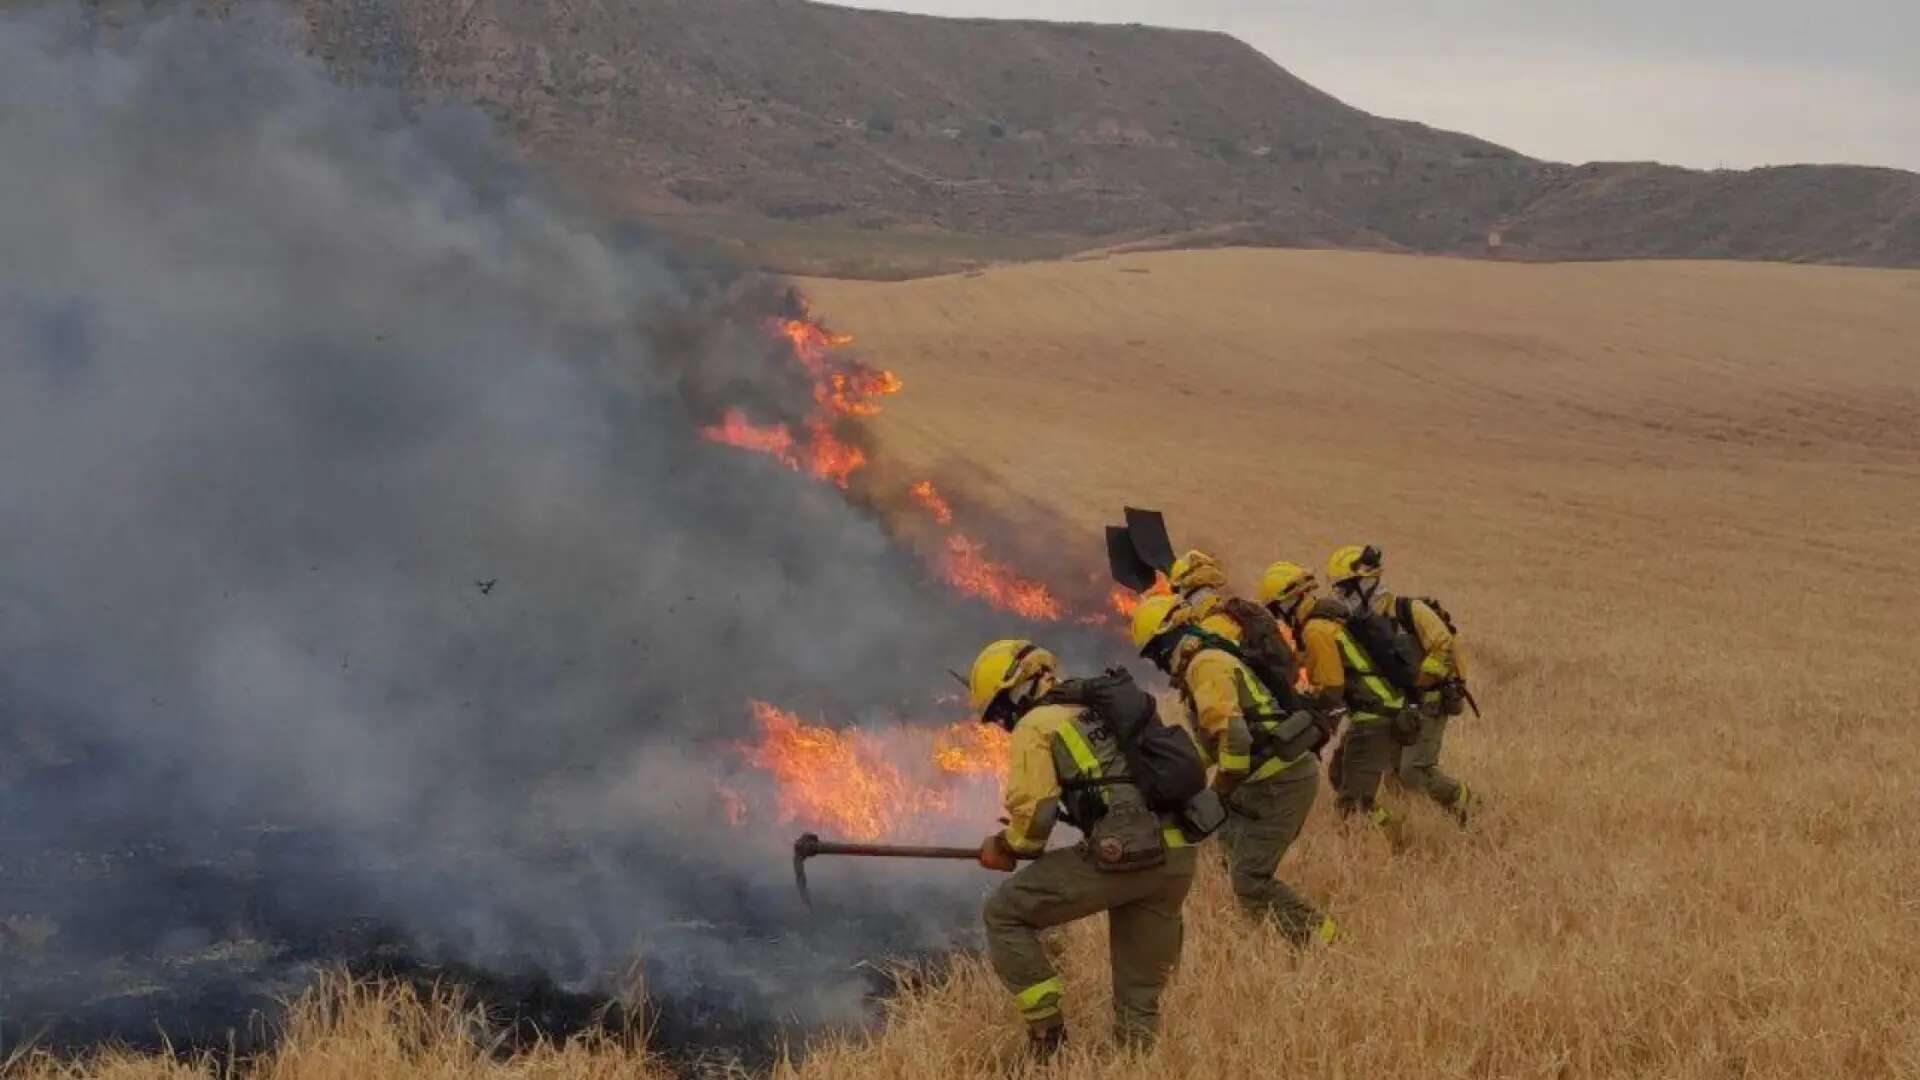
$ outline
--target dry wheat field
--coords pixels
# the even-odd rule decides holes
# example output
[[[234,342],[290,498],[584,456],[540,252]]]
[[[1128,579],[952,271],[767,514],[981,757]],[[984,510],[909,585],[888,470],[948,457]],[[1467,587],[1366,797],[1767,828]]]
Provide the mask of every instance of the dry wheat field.
[[[1097,526],[1125,503],[1163,508],[1180,541],[1226,556],[1244,586],[1275,557],[1316,564],[1339,542],[1380,544],[1393,586],[1444,597],[1471,642],[1485,718],[1457,722],[1446,762],[1487,797],[1469,831],[1418,805],[1393,837],[1337,825],[1324,801],[1282,873],[1341,919],[1348,939],[1301,955],[1238,920],[1219,874],[1208,873],[1189,905],[1189,950],[1169,996],[1163,1041],[1148,1057],[1124,1058],[1107,1043],[1103,927],[1089,923],[1060,935],[1075,1045],[1046,1075],[1064,1077],[1888,1077],[1920,1075],[1920,726],[1920,616],[1920,274],[1772,265],[1684,264],[1519,265],[1359,254],[1226,251],[1117,256],[902,283],[806,282],[820,312],[904,378],[908,389],[876,425],[887,456],[1054,535],[1082,538],[1097,561]],[[242,1070],[262,1078],[652,1075],[634,1045],[578,1042],[504,1060],[488,1057],[467,1011],[378,988],[337,984],[303,1005],[280,1052]],[[900,997],[875,1033],[825,1037],[776,1073],[791,1080],[1019,1075],[1019,1029],[1001,990],[976,961]],[[7,1070],[18,1078],[192,1076],[203,1070],[126,1057],[69,1063],[25,1057]]]

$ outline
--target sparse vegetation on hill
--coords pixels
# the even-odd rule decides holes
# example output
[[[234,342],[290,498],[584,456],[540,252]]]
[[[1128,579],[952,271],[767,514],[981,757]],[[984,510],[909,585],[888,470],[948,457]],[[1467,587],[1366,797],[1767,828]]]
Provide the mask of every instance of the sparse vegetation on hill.
[[[1474,137],[1369,115],[1304,82],[1250,47],[1225,35],[1127,26],[945,19],[841,8],[795,0],[645,0],[608,6],[489,0],[453,5],[407,0],[289,0],[307,25],[309,47],[346,80],[397,82],[424,100],[476,103],[508,130],[531,161],[610,210],[789,272],[895,278],[1118,245],[1330,247],[1500,256],[1515,259],[1722,258],[1920,266],[1920,175],[1835,165],[1711,173],[1642,164],[1568,165],[1538,160]],[[100,0],[108,19],[137,5]],[[234,0],[193,0],[199,7],[228,8]]]

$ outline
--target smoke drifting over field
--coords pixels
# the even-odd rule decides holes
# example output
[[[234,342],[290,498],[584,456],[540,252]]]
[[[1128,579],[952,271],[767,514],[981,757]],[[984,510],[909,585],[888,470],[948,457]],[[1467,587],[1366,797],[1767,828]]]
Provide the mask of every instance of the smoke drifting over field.
[[[797,418],[812,404],[761,325],[781,300],[777,287],[682,263],[644,238],[608,239],[545,203],[468,112],[409,113],[395,97],[340,88],[288,47],[278,22],[171,19],[102,36],[71,23],[5,17],[0,28],[0,664],[0,916],[15,916],[4,1010],[10,1023],[66,1012],[90,962],[141,956],[173,979],[124,1017],[137,1030],[193,985],[282,988],[351,926],[375,925],[417,955],[600,989],[640,954],[654,990],[698,996],[744,1016],[844,1016],[857,987],[777,928],[794,903],[778,831],[729,830],[717,817],[711,781],[752,695],[844,716],[924,703],[939,674],[1010,623],[939,591],[842,492],[695,436],[729,404]],[[980,885],[950,874],[922,885],[965,907]],[[938,942],[890,923],[896,942]]]

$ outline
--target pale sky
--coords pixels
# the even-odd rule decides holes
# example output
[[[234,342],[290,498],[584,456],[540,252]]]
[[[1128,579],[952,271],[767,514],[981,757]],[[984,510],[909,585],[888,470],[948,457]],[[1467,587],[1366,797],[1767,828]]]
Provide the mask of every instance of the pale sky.
[[[1475,134],[1537,157],[1568,161],[1653,159],[1704,168],[1811,162],[1850,162],[1920,170],[1920,0],[1380,0],[841,0],[853,6],[956,15],[1151,24],[1224,30],[1248,42],[1318,88],[1370,112]]]

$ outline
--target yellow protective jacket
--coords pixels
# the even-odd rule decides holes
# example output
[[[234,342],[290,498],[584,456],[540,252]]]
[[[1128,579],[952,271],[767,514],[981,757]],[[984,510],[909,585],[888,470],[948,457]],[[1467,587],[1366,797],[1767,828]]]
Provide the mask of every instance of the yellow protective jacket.
[[[1023,714],[1012,730],[1004,802],[1008,823],[1002,834],[1008,846],[1017,853],[1031,855],[1044,850],[1055,822],[1063,818],[1084,831],[1112,800],[1140,797],[1130,785],[1081,785],[1076,782],[1126,776],[1126,764],[1117,744],[1088,711],[1076,705],[1040,704]],[[1190,842],[1170,818],[1163,816],[1163,839],[1169,847],[1186,846]]]
[[[1300,641],[1305,672],[1314,693],[1324,705],[1343,704],[1359,724],[1377,722],[1404,709],[1407,699],[1376,671],[1371,660],[1346,631],[1343,619],[1348,610],[1338,602],[1315,596],[1304,600],[1295,616],[1295,632]]]
[[[1232,654],[1219,649],[1202,648],[1192,654],[1179,671],[1175,680],[1192,714],[1201,752],[1225,775],[1245,777],[1248,782],[1265,781],[1306,758],[1304,753],[1288,760],[1277,757],[1255,760],[1256,732],[1270,733],[1281,719],[1279,703],[1252,670]]]

